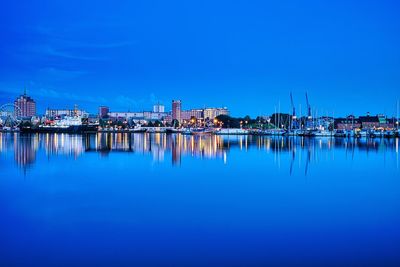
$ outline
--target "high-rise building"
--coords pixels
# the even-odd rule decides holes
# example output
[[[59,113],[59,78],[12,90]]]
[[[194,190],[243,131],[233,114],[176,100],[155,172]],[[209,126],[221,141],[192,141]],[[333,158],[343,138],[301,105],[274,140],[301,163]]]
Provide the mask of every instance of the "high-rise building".
[[[14,102],[15,107],[14,111],[16,116],[19,117],[31,117],[36,115],[36,104],[34,100],[26,94],[25,90],[24,94],[19,96]]]
[[[99,118],[104,118],[108,116],[109,111],[109,107],[105,106],[100,106],[99,109],[99,113],[98,111]]]
[[[172,103],[172,119],[174,120],[178,120],[180,123],[181,119],[181,100],[173,100]]]
[[[153,106],[153,112],[156,113],[163,113],[165,112],[165,108],[164,105],[163,105],[159,103]]]

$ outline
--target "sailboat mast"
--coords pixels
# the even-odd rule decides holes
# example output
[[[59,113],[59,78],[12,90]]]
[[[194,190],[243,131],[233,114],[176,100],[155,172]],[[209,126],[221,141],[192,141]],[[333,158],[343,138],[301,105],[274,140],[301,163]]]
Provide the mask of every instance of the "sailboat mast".
[[[399,128],[399,100],[397,100],[397,118],[396,122],[397,126],[397,131]]]
[[[278,103],[278,127],[280,130],[280,100]]]

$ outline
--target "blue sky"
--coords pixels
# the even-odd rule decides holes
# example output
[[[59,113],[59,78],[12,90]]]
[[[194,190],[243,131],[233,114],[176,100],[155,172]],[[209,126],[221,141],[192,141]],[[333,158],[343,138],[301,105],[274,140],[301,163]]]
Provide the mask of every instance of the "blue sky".
[[[321,114],[343,115],[350,113],[363,114],[367,112],[396,114],[396,100],[400,98],[400,4],[395,1],[204,1],[70,1],[6,1],[0,3],[0,103],[11,102],[26,87],[30,95],[37,101],[39,112],[43,113],[45,108],[71,107],[76,104],[89,111],[96,111],[98,105],[109,105],[112,110],[149,110],[154,102],[161,101],[170,110],[171,99],[182,99],[184,108],[210,106],[228,106],[234,115],[252,115],[269,114],[280,104],[282,111],[290,111],[290,92],[292,92],[298,111],[300,103],[305,112],[305,94],[307,90],[312,106]]]

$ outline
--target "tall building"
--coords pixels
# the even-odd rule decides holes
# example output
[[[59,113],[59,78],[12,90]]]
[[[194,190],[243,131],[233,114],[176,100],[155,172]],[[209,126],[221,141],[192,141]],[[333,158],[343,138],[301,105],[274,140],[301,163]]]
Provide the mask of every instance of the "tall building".
[[[164,105],[163,105],[159,103],[153,106],[153,112],[156,113],[163,113],[165,112],[165,108]]]
[[[16,106],[14,110],[16,116],[19,117],[31,117],[36,115],[36,104],[34,100],[26,94],[26,90],[23,95],[21,95],[14,101],[14,105]]]
[[[99,113],[98,111],[99,118],[104,118],[108,116],[109,111],[109,107],[105,106],[100,106],[99,109]]]
[[[181,100],[172,100],[172,119],[174,120],[178,120],[180,123],[181,119]]]

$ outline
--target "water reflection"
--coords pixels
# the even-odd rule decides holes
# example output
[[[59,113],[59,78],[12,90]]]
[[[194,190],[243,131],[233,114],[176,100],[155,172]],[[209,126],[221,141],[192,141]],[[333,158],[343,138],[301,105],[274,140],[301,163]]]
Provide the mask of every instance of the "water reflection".
[[[228,162],[229,152],[235,150],[244,152],[254,149],[274,154],[273,159],[277,166],[281,167],[281,157],[285,155],[285,161],[290,160],[289,170],[291,174],[296,161],[305,165],[305,175],[311,162],[318,162],[322,157],[334,159],[336,150],[344,151],[346,159],[353,159],[356,153],[388,153],[395,154],[398,169],[399,139],[354,139],[314,138],[286,137],[244,136],[197,136],[154,134],[103,133],[84,135],[52,134],[36,134],[28,135],[13,133],[0,133],[0,150],[1,154],[13,151],[14,159],[18,166],[27,168],[35,163],[38,151],[44,151],[47,156],[62,155],[77,158],[86,153],[95,152],[106,158],[110,153],[116,153],[120,152],[150,154],[155,162],[165,162],[169,157],[173,165],[181,165],[183,156],[206,159],[221,159],[224,163]]]

